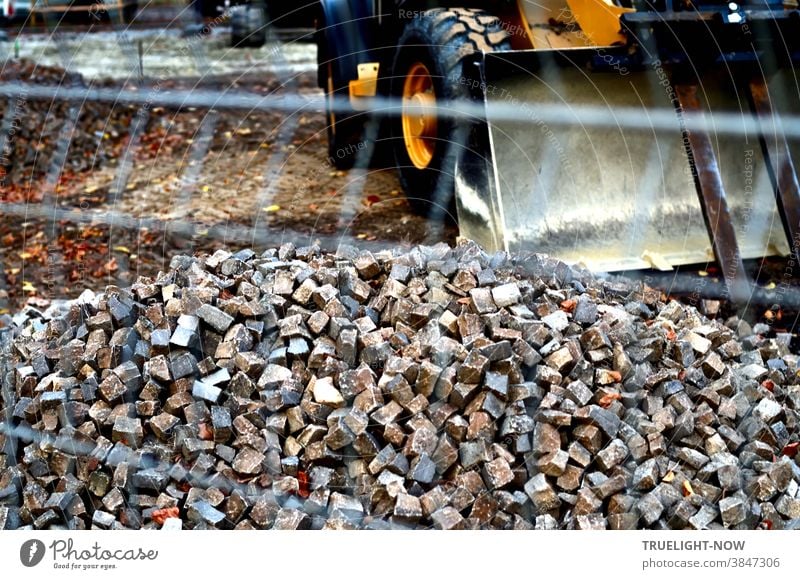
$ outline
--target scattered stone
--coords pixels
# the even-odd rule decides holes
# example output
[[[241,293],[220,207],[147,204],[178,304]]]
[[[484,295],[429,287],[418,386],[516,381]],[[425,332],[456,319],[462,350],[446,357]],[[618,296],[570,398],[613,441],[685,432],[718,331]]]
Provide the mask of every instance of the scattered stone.
[[[306,529],[402,528],[477,529],[741,529],[769,523],[775,529],[794,528],[800,518],[800,469],[797,464],[800,365],[790,336],[761,323],[751,328],[737,318],[721,320],[722,306],[704,300],[702,313],[640,285],[598,280],[547,258],[484,254],[473,243],[374,253],[341,246],[336,255],[290,244],[257,255],[252,251],[177,258],[156,279],[141,279],[129,290],[114,287],[45,313],[30,307],[1,325],[12,335],[12,389],[1,401],[14,423],[44,435],[35,442],[20,439],[15,460],[0,454],[0,528]]]

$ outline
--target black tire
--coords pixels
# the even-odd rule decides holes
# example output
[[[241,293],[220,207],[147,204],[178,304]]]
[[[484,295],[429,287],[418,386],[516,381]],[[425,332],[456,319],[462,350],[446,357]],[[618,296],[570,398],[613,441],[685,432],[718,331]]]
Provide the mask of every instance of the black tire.
[[[123,6],[123,21],[127,24],[132,23],[135,19],[138,13],[138,0],[134,0]]]
[[[475,9],[454,8],[429,10],[422,17],[414,19],[407,24],[400,38],[391,69],[390,92],[394,99],[401,99],[406,75],[413,63],[422,62],[430,72],[437,102],[469,99],[474,97],[463,79],[470,77],[465,67],[472,62],[476,53],[511,50],[509,35],[498,18],[484,11]],[[403,188],[413,209],[424,216],[444,218],[454,214],[454,172],[457,161],[468,141],[471,123],[463,119],[438,118],[433,157],[425,169],[416,168],[406,149],[400,115],[392,121],[391,135],[395,161]]]
[[[199,13],[202,18],[215,18],[221,15],[224,11],[224,2],[221,0],[196,0],[199,4]]]
[[[328,58],[327,41],[323,34],[318,34],[318,45],[320,68],[324,67],[326,83],[322,88],[325,92],[326,114],[326,125],[328,149],[328,160],[336,169],[345,170],[353,167],[358,156],[358,152],[365,147],[363,137],[368,116],[365,112],[355,111],[345,104],[349,96],[349,85],[340,85],[336,82],[333,67],[334,63]],[[338,102],[335,111],[333,105],[335,98]]]

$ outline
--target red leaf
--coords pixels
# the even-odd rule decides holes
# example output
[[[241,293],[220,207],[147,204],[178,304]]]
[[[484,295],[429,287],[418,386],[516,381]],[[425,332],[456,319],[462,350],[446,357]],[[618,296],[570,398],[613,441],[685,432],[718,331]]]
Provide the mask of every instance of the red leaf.
[[[782,450],[782,454],[791,458],[795,457],[800,449],[800,442],[793,442],[786,445]]]
[[[307,473],[303,471],[298,471],[297,477],[299,485],[298,491],[298,495],[303,498],[307,498],[310,494],[309,486],[309,482]]]

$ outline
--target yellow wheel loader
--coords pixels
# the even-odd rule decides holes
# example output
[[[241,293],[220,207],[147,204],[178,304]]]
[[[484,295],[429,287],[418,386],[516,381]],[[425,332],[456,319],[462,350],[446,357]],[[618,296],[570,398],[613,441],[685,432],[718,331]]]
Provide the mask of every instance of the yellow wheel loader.
[[[461,234],[491,249],[540,251],[597,270],[664,269],[716,259],[734,298],[745,298],[749,287],[742,259],[796,253],[800,240],[800,189],[795,166],[800,160],[800,76],[794,67],[800,56],[800,12],[778,0],[748,0],[743,3],[681,0],[508,0],[461,2],[323,0],[318,24],[319,80],[327,95],[330,159],[343,167],[354,162],[378,136],[391,147],[403,186],[413,206],[436,219],[455,205]],[[376,118],[390,110],[387,132],[376,130]]]

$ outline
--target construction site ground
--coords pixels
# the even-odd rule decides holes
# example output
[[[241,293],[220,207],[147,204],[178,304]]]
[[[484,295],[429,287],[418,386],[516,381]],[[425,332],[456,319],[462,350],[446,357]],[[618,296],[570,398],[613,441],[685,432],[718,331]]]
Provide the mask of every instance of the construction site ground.
[[[411,212],[392,168],[373,167],[360,173],[338,171],[328,160],[325,113],[318,107],[308,107],[293,113],[201,108],[149,106],[146,126],[137,139],[130,131],[143,107],[138,105],[86,102],[80,105],[74,131],[70,131],[70,106],[28,99],[20,105],[12,99],[4,105],[20,108],[7,179],[0,192],[0,199],[8,209],[0,221],[0,257],[6,269],[0,296],[7,310],[32,298],[52,299],[78,296],[83,289],[130,283],[139,275],[153,275],[165,268],[174,253],[275,245],[287,240],[331,246],[341,238],[392,245],[455,240],[455,227],[430,228],[423,218]],[[56,86],[66,69],[70,84],[88,89],[127,86],[156,95],[171,91],[223,91],[236,88],[260,95],[321,96],[316,84],[316,49],[308,36],[272,42],[258,49],[229,49],[227,29],[221,28],[204,37],[184,37],[177,31],[156,30],[88,32],[54,36],[24,34],[1,48],[8,51],[0,79]]]

